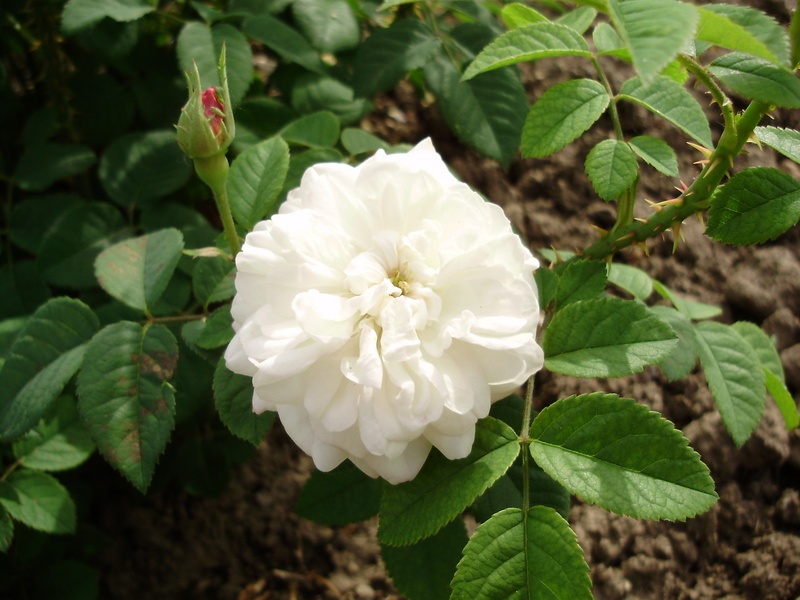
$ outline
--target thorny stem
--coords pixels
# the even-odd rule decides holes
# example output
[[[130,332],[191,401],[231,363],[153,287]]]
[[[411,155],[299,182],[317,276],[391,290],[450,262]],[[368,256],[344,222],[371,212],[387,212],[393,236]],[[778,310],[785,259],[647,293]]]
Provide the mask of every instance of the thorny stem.
[[[695,78],[707,88],[715,102],[719,105],[724,120],[725,130],[736,127],[735,116],[730,100],[702,66],[691,57],[687,55],[679,55],[678,60],[685,68],[695,76]]]
[[[696,213],[708,207],[711,197],[755,128],[769,109],[769,105],[759,101],[753,101],[732,126],[726,126],[715,150],[701,172],[692,184],[674,201],[660,207],[645,220],[634,222],[616,229],[578,254],[584,258],[603,259],[612,255],[622,249],[644,241],[667,230]]]

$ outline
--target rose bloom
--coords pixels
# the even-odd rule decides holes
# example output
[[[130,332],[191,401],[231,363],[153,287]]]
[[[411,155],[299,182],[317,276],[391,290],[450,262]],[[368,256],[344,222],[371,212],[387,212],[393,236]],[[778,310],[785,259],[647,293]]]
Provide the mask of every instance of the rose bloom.
[[[491,403],[510,394],[543,365],[543,354],[534,337],[540,314],[533,272],[539,264],[512,229],[501,208],[486,201],[450,173],[428,139],[406,153],[388,155],[380,151],[357,167],[340,164],[319,164],[309,168],[275,216],[254,226],[237,258],[236,293],[232,307],[235,335],[224,356],[231,371],[253,377],[255,411],[276,410],[287,432],[323,472],[348,459],[368,475],[397,483],[415,478],[433,445],[451,460],[468,456],[474,440],[476,421],[488,415]]]

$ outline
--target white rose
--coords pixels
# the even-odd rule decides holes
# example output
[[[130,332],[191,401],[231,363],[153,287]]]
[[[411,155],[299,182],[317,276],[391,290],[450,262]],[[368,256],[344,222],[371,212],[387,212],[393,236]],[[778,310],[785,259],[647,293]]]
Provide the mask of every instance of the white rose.
[[[488,415],[491,403],[510,394],[543,365],[543,352],[534,339],[540,313],[533,273],[539,264],[515,233],[499,207],[484,200],[450,173],[428,139],[407,153],[387,155],[381,151],[357,167],[337,163],[312,166],[273,218],[255,225],[237,258],[236,295],[231,309],[236,333],[225,354],[230,370],[253,377],[255,411],[276,410],[289,436],[326,472],[348,458],[368,475],[397,483],[415,478],[433,445],[451,460],[467,456],[473,445],[476,421]]]

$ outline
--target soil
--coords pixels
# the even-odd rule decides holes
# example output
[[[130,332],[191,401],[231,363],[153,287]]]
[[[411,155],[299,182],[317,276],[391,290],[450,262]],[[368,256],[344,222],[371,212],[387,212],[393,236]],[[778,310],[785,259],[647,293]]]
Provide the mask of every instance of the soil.
[[[737,449],[723,428],[702,374],[697,371],[682,381],[668,382],[658,369],[651,368],[633,377],[610,380],[580,380],[542,373],[537,384],[537,409],[570,394],[602,390],[634,398],[660,412],[680,428],[711,470],[721,500],[710,512],[684,523],[648,522],[617,516],[575,499],[570,518],[591,568],[596,599],[796,600],[800,595],[800,431],[787,433],[778,410],[770,400],[762,423],[743,448]],[[382,565],[374,521],[333,529],[298,518],[292,511],[300,490],[313,468],[277,425],[251,460],[239,468],[226,490],[216,498],[196,497],[171,488],[141,498],[120,483],[112,504],[99,513],[94,524],[110,538],[110,546],[96,559],[101,575],[101,598],[123,600],[315,598],[370,599],[400,598]],[[453,140],[432,106],[423,106],[409,87],[402,86],[378,101],[376,114],[362,125],[392,141],[416,141],[428,135],[455,171],[466,181],[501,206],[532,248],[580,249],[598,237],[593,226],[608,228],[615,215],[607,204],[596,199],[583,173],[583,161],[592,144],[609,135],[602,123],[582,139],[546,160],[516,160],[507,172]],[[797,227],[775,241],[756,248],[727,248],[706,238],[699,221],[689,221],[674,256],[671,235],[649,244],[649,257],[640,249],[624,252],[616,259],[640,267],[685,297],[722,306],[721,321],[752,320],[774,335],[795,400],[800,394],[800,232]],[[637,109],[622,115],[632,134],[650,133],[666,138],[674,148],[687,148],[680,156],[681,179],[689,183],[698,171],[699,154],[685,145],[683,138]],[[539,62],[525,72],[532,98],[552,83],[581,72],[582,67],[568,60]],[[649,173],[642,181],[638,211],[647,211],[645,199],[662,200],[674,196],[673,181]],[[799,165],[753,147],[736,168],[752,164],[775,166],[800,179]],[[785,22],[788,14],[784,2],[764,2],[764,7]]]

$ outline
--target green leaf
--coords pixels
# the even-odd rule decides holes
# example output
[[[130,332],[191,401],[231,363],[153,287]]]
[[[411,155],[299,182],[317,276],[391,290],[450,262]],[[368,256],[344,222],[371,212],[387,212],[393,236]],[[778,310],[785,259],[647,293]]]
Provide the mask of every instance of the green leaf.
[[[555,23],[566,26],[583,35],[592,24],[597,14],[597,10],[589,6],[581,6],[558,17]]]
[[[15,173],[15,184],[24,190],[33,192],[45,190],[57,181],[82,173],[96,162],[96,156],[90,148],[80,145],[74,144],[68,145],[45,142],[28,147],[21,157]]]
[[[788,158],[800,164],[800,131],[768,126],[766,127],[755,127],[755,134],[758,140],[776,150]]]
[[[800,219],[800,183],[789,175],[777,169],[761,167],[755,167],[739,172],[713,196],[708,215],[706,234],[714,239],[725,243],[738,245],[759,244],[775,238],[793,227]]]
[[[253,389],[252,378],[236,374],[226,368],[224,357],[218,363],[215,371],[213,384],[215,404],[221,420],[233,435],[256,446],[261,443],[275,420],[276,413],[268,411],[260,414],[254,413],[252,405]]]
[[[86,348],[85,344],[99,328],[98,320],[90,308],[78,300],[63,297],[53,299],[41,306],[31,317],[18,335],[0,372],[0,439],[7,441],[15,439],[35,425],[55,400],[80,366]]]
[[[547,307],[555,297],[555,293],[558,283],[559,277],[553,270],[545,268],[538,268],[534,274],[539,294],[539,305],[543,308]]]
[[[115,21],[124,22],[134,21],[155,10],[155,6],[146,0],[69,0],[64,7],[61,26],[62,32],[68,36],[74,35],[79,32],[100,22],[105,18],[109,18]]]
[[[466,529],[463,520],[455,520],[443,528],[435,535],[410,546],[401,547],[381,546],[381,554],[388,573],[397,589],[408,599],[442,599],[450,597],[450,583],[464,547],[468,540]]]
[[[628,142],[633,151],[648,164],[663,174],[670,177],[678,177],[679,175],[677,156],[670,146],[664,141],[658,138],[647,136],[636,136]]]
[[[249,148],[237,157],[232,163],[227,184],[232,213],[235,220],[248,231],[259,221],[276,211],[276,201],[283,185],[289,165],[289,148],[284,140],[276,136]],[[338,136],[338,122],[334,126]],[[316,113],[324,116],[330,113]]]
[[[280,135],[287,143],[305,146],[313,148],[329,148],[334,146],[338,140],[340,131],[340,121],[331,111],[321,111],[301,117],[291,122],[281,130]]]
[[[790,431],[800,426],[800,415],[794,399],[784,383],[770,370],[763,368],[765,377],[765,384],[767,390],[774,400],[779,409],[786,424],[786,429]]]
[[[629,50],[625,48],[623,40],[616,32],[612,26],[604,22],[600,22],[595,27],[592,33],[592,38],[599,55],[611,55],[616,56],[628,62],[632,61]]]
[[[719,57],[711,63],[708,68],[709,72],[737,94],[751,100],[756,100],[781,107],[792,108],[800,108],[800,81],[795,74],[766,60],[747,54],[732,52]]]
[[[570,304],[557,313],[546,330],[543,344],[546,368],[551,371],[577,377],[619,377],[642,371],[646,365],[657,363],[671,352],[677,343],[676,335],[667,324],[661,321],[640,303],[612,298],[602,298]]]
[[[381,501],[378,537],[382,544],[401,546],[412,544],[439,531],[442,527],[454,519],[468,506],[506,472],[520,452],[517,434],[505,424],[489,416],[477,423],[475,441],[471,453],[465,459],[449,460],[434,450],[421,471],[414,480],[393,486],[386,483]]]
[[[650,297],[653,291],[653,282],[649,275],[640,269],[625,264],[617,263],[610,263],[608,270],[608,281],[613,284],[628,292],[636,298],[643,301]]]
[[[97,285],[93,267],[96,256],[105,248],[128,235],[129,231],[122,217],[117,209],[106,203],[93,203],[78,206],[68,212],[55,224],[54,229],[49,236],[45,238],[37,258],[37,265],[44,279],[55,286],[74,288],[88,288]]]
[[[790,67],[789,42],[786,30],[773,18],[753,7],[724,4],[708,4],[698,8],[701,19],[696,38],[733,50],[749,53]]]
[[[218,348],[227,345],[234,336],[233,321],[230,311],[230,305],[225,304],[216,310],[204,320],[203,327],[196,338],[195,343],[201,348],[209,350]]]
[[[592,299],[601,295],[605,287],[607,277],[606,273],[607,269],[605,263],[597,261],[579,259],[568,264],[561,274],[555,292],[555,300],[557,309],[577,301]]]
[[[150,313],[157,302],[164,292],[176,268],[183,249],[183,237],[180,231],[170,228],[121,242],[102,251],[95,261],[95,273],[102,288],[113,297],[134,309]]]
[[[647,519],[685,520],[711,508],[717,498],[709,471],[683,435],[668,421],[656,413],[630,399],[611,394],[593,393],[562,399],[542,410],[532,423],[530,452],[541,468],[570,491],[590,503],[597,504],[614,513]]]
[[[786,387],[783,366],[777,350],[772,340],[762,329],[753,323],[742,321],[734,323],[731,327],[745,339],[751,347],[764,372],[766,388],[778,406],[789,430],[796,428],[800,423],[800,417],[794,400]]]
[[[764,382],[764,374],[751,346],[735,329],[717,322],[705,321],[695,325],[696,340],[702,367],[723,422],[737,446],[741,447],[758,425],[764,409],[766,392]]]
[[[731,328],[744,338],[747,341],[761,366],[770,371],[778,377],[781,382],[785,381],[783,367],[779,354],[773,342],[770,338],[760,327],[753,323],[745,321],[740,321],[732,324]]]
[[[441,56],[424,67],[425,81],[436,96],[439,109],[445,121],[458,138],[476,150],[498,161],[506,168],[517,152],[525,111],[528,106],[527,97],[519,78],[509,71],[495,71],[465,82],[461,81],[461,74],[445,56]]]
[[[595,190],[603,200],[610,201],[620,196],[633,185],[638,176],[638,167],[635,155],[627,143],[613,139],[606,139],[594,146],[587,156],[585,163],[586,172]]]
[[[540,158],[558,151],[576,139],[599,119],[608,106],[610,99],[604,87],[596,81],[587,79],[574,79],[556,84],[544,92],[531,108],[527,116],[523,130],[521,146],[523,156],[527,158]]]
[[[73,468],[83,463],[95,451],[95,446],[85,428],[79,419],[75,401],[72,397],[65,396],[60,398],[54,406],[54,410],[33,429],[13,444],[14,455],[25,467],[46,471],[59,471]]]
[[[33,254],[37,254],[45,240],[56,230],[58,221],[72,209],[85,203],[81,197],[72,194],[56,193],[52,194],[30,197],[15,204],[9,218],[9,235],[14,244]]]
[[[78,376],[79,414],[103,456],[143,493],[148,488],[159,457],[165,448],[174,425],[175,406],[174,391],[169,382],[173,375],[178,359],[178,343],[165,325],[157,324],[143,327],[137,323],[121,321],[103,328],[91,341],[87,349],[83,368]]]
[[[359,23],[349,3],[344,0],[295,0],[291,5],[295,21],[306,36],[318,50],[322,52],[335,53],[356,47],[360,41],[361,33]]]
[[[26,469],[21,469],[11,473],[4,481],[0,481],[0,505],[16,520],[38,531],[53,534],[65,534],[74,533],[76,522],[76,507],[66,488],[53,477],[45,473]]]
[[[710,129],[708,121],[702,108],[694,98],[682,85],[667,77],[662,76],[656,78],[646,86],[640,78],[633,78],[625,82],[621,88],[619,97],[636,103],[667,120],[706,148],[713,148]]]
[[[609,15],[618,33],[630,51],[634,66],[645,84],[654,81],[659,74],[693,38],[699,18],[697,11],[693,6],[676,0],[660,0],[656,2],[649,0],[608,0]]]
[[[653,286],[659,295],[670,301],[677,310],[691,320],[700,320],[713,318],[722,314],[722,311],[720,307],[686,299],[671,290],[658,281],[652,280]]]
[[[695,341],[694,330],[688,317],[682,313],[668,306],[654,306],[649,309],[659,318],[668,324],[678,336],[678,343],[669,355],[659,362],[659,366],[671,382],[689,375],[698,360],[698,353]]]
[[[219,74],[219,58],[224,44],[226,51],[226,69],[232,105],[237,106],[244,96],[253,80],[253,57],[247,38],[236,28],[227,24],[219,24],[212,27],[200,22],[189,22],[183,28],[177,38],[176,50],[180,67],[184,71],[192,71],[195,63],[201,75],[201,87],[204,89],[212,86],[217,87],[221,85]]]
[[[369,477],[351,463],[347,461],[332,471],[326,472],[315,470],[303,487],[295,509],[300,517],[329,526],[340,526],[367,520],[378,514],[382,487],[380,481]]]
[[[9,548],[13,539],[14,527],[12,518],[0,502],[0,552],[6,552]]]
[[[356,96],[371,97],[378,93],[389,90],[401,80],[406,73],[424,66],[435,56],[441,45],[441,41],[426,24],[416,19],[398,19],[387,29],[377,29],[360,45],[355,58],[353,84]]]
[[[286,61],[295,63],[312,72],[322,74],[327,73],[327,68],[320,59],[318,51],[313,48],[305,37],[282,21],[269,15],[262,15],[248,18],[242,24],[242,32],[248,36],[262,43],[275,52]]]
[[[260,142],[277,134],[281,128],[297,117],[292,109],[275,98],[259,97],[245,99],[235,111],[236,127],[236,135],[232,147],[239,153]]]
[[[483,72],[518,63],[560,56],[578,56],[588,58],[592,56],[588,46],[580,34],[567,26],[549,22],[538,22],[516,28],[500,36],[485,47],[472,62],[463,74],[463,81],[468,80]]]
[[[513,598],[565,600],[592,600],[589,570],[576,537],[566,520],[551,508],[539,506],[526,512],[515,508],[506,509],[479,526],[467,545],[452,582],[453,593],[450,600],[496,600]]]
[[[133,133],[116,139],[106,150],[100,160],[98,175],[107,194],[116,202],[125,207],[135,206],[145,208],[153,204],[157,200],[170,194],[181,188],[188,182],[192,172],[190,164],[177,144],[174,131],[163,130],[144,133]]]
[[[388,150],[389,146],[384,140],[360,128],[347,128],[342,131],[341,137],[341,141],[344,148],[350,155],[355,156],[362,154],[375,152],[379,149]]]
[[[52,297],[50,290],[42,279],[36,264],[33,260],[25,259],[15,260],[9,264],[0,268],[0,288],[3,292],[0,296],[0,318],[8,318],[31,314],[42,304]],[[0,340],[0,354],[5,354],[9,346],[4,347]]]
[[[192,274],[193,289],[195,297],[206,309],[210,304],[227,300],[233,297],[235,293],[235,287],[234,283],[236,271],[234,262],[224,257],[199,258]]]
[[[528,24],[540,22],[546,22],[549,20],[544,15],[532,8],[520,3],[515,2],[504,5],[501,11],[501,19],[509,31]]]
[[[374,109],[373,103],[363,98],[355,99],[353,88],[336,79],[314,73],[306,73],[295,81],[291,90],[291,104],[298,113],[305,114],[326,110],[335,114],[343,123],[348,124],[358,123],[362,118]]]

